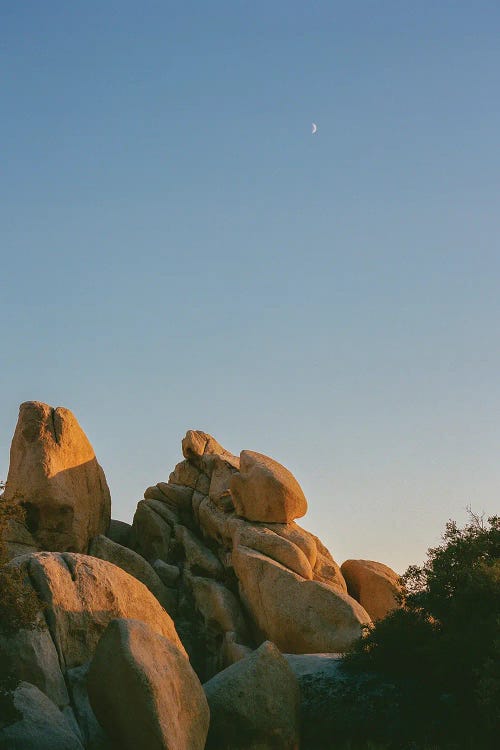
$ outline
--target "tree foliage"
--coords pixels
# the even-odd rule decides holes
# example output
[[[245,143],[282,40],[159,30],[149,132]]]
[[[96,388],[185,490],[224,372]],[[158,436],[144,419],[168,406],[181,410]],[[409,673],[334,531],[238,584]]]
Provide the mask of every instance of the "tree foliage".
[[[374,673],[399,685],[401,694],[406,703],[405,720],[411,731],[431,740],[467,747],[487,747],[499,726],[500,685],[498,667],[500,660],[500,518],[494,517],[485,520],[471,513],[468,523],[461,529],[451,520],[447,525],[440,545],[430,549],[424,566],[411,566],[403,577],[406,593],[403,608],[394,612],[375,626],[357,645],[347,663],[347,667]]]
[[[405,592],[402,607],[375,624],[344,659],[345,683],[331,686],[328,709],[323,706],[323,718],[318,716],[318,726],[323,722],[323,739],[315,747],[322,747],[327,735],[349,743],[354,747],[366,747],[371,740],[389,748],[495,748],[500,730],[500,518],[493,517],[486,520],[471,513],[468,522],[462,529],[453,521],[448,522],[440,546],[429,549],[426,562],[421,566],[411,566],[403,577]]]

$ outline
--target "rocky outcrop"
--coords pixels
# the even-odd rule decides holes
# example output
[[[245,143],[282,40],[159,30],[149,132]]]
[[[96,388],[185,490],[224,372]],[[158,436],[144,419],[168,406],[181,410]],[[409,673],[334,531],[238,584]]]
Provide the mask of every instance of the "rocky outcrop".
[[[371,619],[361,605],[349,596],[340,568],[319,539],[297,525],[293,519],[305,512],[307,503],[300,487],[289,471],[268,457],[244,450],[239,460],[205,432],[189,431],[183,441],[183,460],[173,470],[168,481],[147,488],[144,499],[139,502],[132,526],[132,546],[175,586],[178,594],[178,606],[175,616],[176,626],[201,680],[205,680],[243,657],[265,639],[272,640],[283,650],[301,653],[345,650]]]
[[[65,720],[71,720],[75,733],[80,734],[86,750],[113,750],[113,745],[95,717],[87,698],[86,678],[89,662],[102,635],[111,621],[117,618],[129,618],[147,623],[148,631],[168,641],[187,663],[187,656],[170,617],[146,586],[114,564],[91,556],[69,553],[40,552],[15,558],[9,565],[19,567],[25,574],[26,583],[36,591],[44,607],[38,628],[31,630],[22,630],[8,637],[0,636],[0,667],[17,679],[28,681],[65,714]],[[28,725],[24,723],[17,728],[22,748],[32,746],[22,744],[25,729],[27,744],[31,734]],[[6,745],[12,750],[18,745]],[[67,744],[68,750],[74,746]]]
[[[5,543],[7,559],[10,560],[17,556],[33,552],[40,552],[40,547],[32,535],[28,530],[24,524],[16,520],[10,520],[7,524],[7,528],[5,534]]]
[[[144,623],[132,620],[116,619],[111,622],[98,644],[88,675],[88,691],[91,704],[100,723],[121,749],[128,750],[143,748],[150,750],[204,750],[209,723],[209,710],[203,690],[183,651],[170,639],[160,635]]]
[[[19,566],[26,574],[27,582],[35,589],[45,606],[44,615],[63,670],[84,664],[90,659],[102,634],[111,620],[117,617],[140,619],[145,622],[156,632],[168,638],[184,652],[172,620],[156,599],[143,584],[124,571],[110,563],[90,556],[70,553],[41,552],[16,558],[9,564]]]
[[[347,583],[349,594],[363,606],[370,615],[373,620],[381,619],[393,610],[401,606],[401,598],[402,588],[399,575],[390,568],[382,563],[366,560],[347,560],[341,565],[341,570]]]
[[[26,682],[21,682],[17,687],[13,695],[14,707],[19,717],[12,723],[0,729],[0,750],[83,750],[83,746],[78,736],[74,733],[67,719],[48,697],[35,686]]]
[[[207,750],[278,750],[299,750],[299,690],[297,681],[285,658],[271,642],[265,642],[249,656],[219,673],[203,686],[210,709],[210,727],[207,745]]]
[[[98,463],[91,445],[73,414],[68,410],[60,407],[55,408],[40,402],[26,402],[21,405],[17,425],[11,447],[10,464],[4,498],[14,500],[22,505],[26,512],[26,526],[39,548],[43,550],[85,552],[91,538],[106,531],[110,520],[110,494],[103,471]]]
[[[11,522],[6,542],[12,566],[19,568],[44,605],[38,628],[0,637],[0,669],[25,682],[17,700],[26,706],[8,726],[9,748],[30,748],[35,725],[45,737],[41,713],[54,718],[54,731],[68,732],[67,749],[112,750],[117,746],[177,750],[203,750],[208,726],[208,708],[199,680],[206,682],[206,693],[214,711],[208,747],[254,750],[298,748],[297,675],[302,688],[314,683],[314,710],[326,688],[323,665],[340,679],[334,654],[348,649],[369,622],[396,605],[397,574],[378,563],[348,560],[341,569],[321,540],[295,523],[308,507],[300,486],[288,470],[269,457],[246,450],[236,457],[205,432],[189,430],[182,442],[183,458],[167,479],[147,488],[130,525],[110,519],[109,491],[92,449],[71,412],[35,402],[23,403],[12,446],[7,496],[26,507],[26,524]],[[55,749],[64,741],[46,732]]]
[[[112,541],[105,536],[101,535],[92,540],[89,547],[89,555],[110,562],[124,570],[147,587],[165,609],[169,612],[173,611],[175,602],[174,595],[170,595],[165,585],[153,568],[142,556],[130,549]]]

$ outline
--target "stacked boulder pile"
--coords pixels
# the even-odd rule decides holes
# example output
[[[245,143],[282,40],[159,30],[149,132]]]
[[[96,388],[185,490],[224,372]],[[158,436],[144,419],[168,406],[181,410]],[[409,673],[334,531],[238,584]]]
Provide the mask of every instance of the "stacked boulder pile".
[[[361,635],[364,627],[397,606],[399,585],[395,572],[373,561],[349,560],[340,568],[320,540],[295,522],[307,512],[307,501],[296,479],[285,467],[265,455],[245,450],[236,457],[202,431],[188,431],[182,442],[183,458],[167,480],[147,488],[130,525],[110,518],[111,502],[105,476],[83,431],[70,411],[37,402],[22,403],[11,449],[11,458],[4,498],[20,504],[25,509],[25,523],[11,522],[6,540],[12,566],[18,568],[43,603],[37,628],[0,635],[0,666],[18,681],[14,694],[15,720],[0,719],[0,748],[112,750],[118,748],[194,750],[205,748],[299,748],[300,675],[313,654],[329,654],[318,659],[334,659]]]

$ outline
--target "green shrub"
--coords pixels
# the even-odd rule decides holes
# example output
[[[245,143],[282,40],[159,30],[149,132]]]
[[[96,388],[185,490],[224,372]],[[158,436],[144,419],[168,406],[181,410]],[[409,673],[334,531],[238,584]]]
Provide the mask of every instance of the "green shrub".
[[[343,662],[344,682],[331,686],[327,704],[320,709],[313,731],[317,736],[305,747],[321,750],[343,743],[354,748],[367,748],[372,741],[390,748],[464,748],[477,750],[496,747],[500,729],[500,519],[494,516],[486,521],[470,513],[469,522],[461,530],[453,521],[448,523],[440,546],[429,549],[426,563],[422,567],[411,566],[403,577],[406,592],[402,607],[375,624],[355,645]]]

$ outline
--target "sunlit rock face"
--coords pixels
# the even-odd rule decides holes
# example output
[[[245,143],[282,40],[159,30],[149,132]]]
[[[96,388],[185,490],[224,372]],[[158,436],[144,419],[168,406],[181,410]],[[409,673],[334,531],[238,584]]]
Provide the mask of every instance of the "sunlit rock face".
[[[304,516],[307,511],[307,502],[299,483],[287,469],[276,461],[264,455],[251,451],[244,450],[240,455],[240,472],[232,477],[230,488],[237,514],[250,521],[278,523],[288,523],[300,517]]]
[[[370,619],[363,607],[349,595],[340,568],[320,540],[296,524],[294,519],[306,513],[307,502],[297,481],[285,467],[267,456],[247,450],[235,457],[206,432],[190,430],[182,442],[184,459],[173,470],[168,481],[147,488],[135,514],[131,536],[131,545],[158,570],[168,569],[169,586],[177,601],[173,614],[178,632],[201,679],[205,680],[242,658],[266,639],[272,640],[282,651],[304,653],[344,651],[358,637]]]
[[[202,687],[186,656],[172,640],[156,632],[147,623],[131,619],[114,619],[108,626],[98,645],[91,663],[87,681],[90,703],[100,723],[114,741],[114,747],[126,750],[204,750],[210,719],[208,704]]]
[[[108,625],[114,618],[137,619],[147,623],[154,631],[167,638],[185,655],[184,649],[177,635],[172,619],[145,585],[112,563],[85,554],[40,552],[16,557],[9,565],[20,570],[25,576],[27,584],[33,589],[44,604],[44,613],[61,665],[65,669],[81,666],[91,658],[99,640]]]
[[[387,566],[379,562],[367,560],[346,560],[340,568],[347,582],[349,594],[357,600],[368,612],[373,620],[382,619],[391,611],[401,606],[400,596],[402,592],[402,587],[400,578],[396,572]]]
[[[26,512],[26,527],[40,548],[51,551],[63,551],[86,552],[90,538],[106,531],[109,525],[111,500],[103,470],[98,463],[91,445],[71,411],[60,407],[55,408],[40,402],[25,402],[20,406],[19,418],[11,446],[10,463],[5,493],[5,497],[22,505]]]

